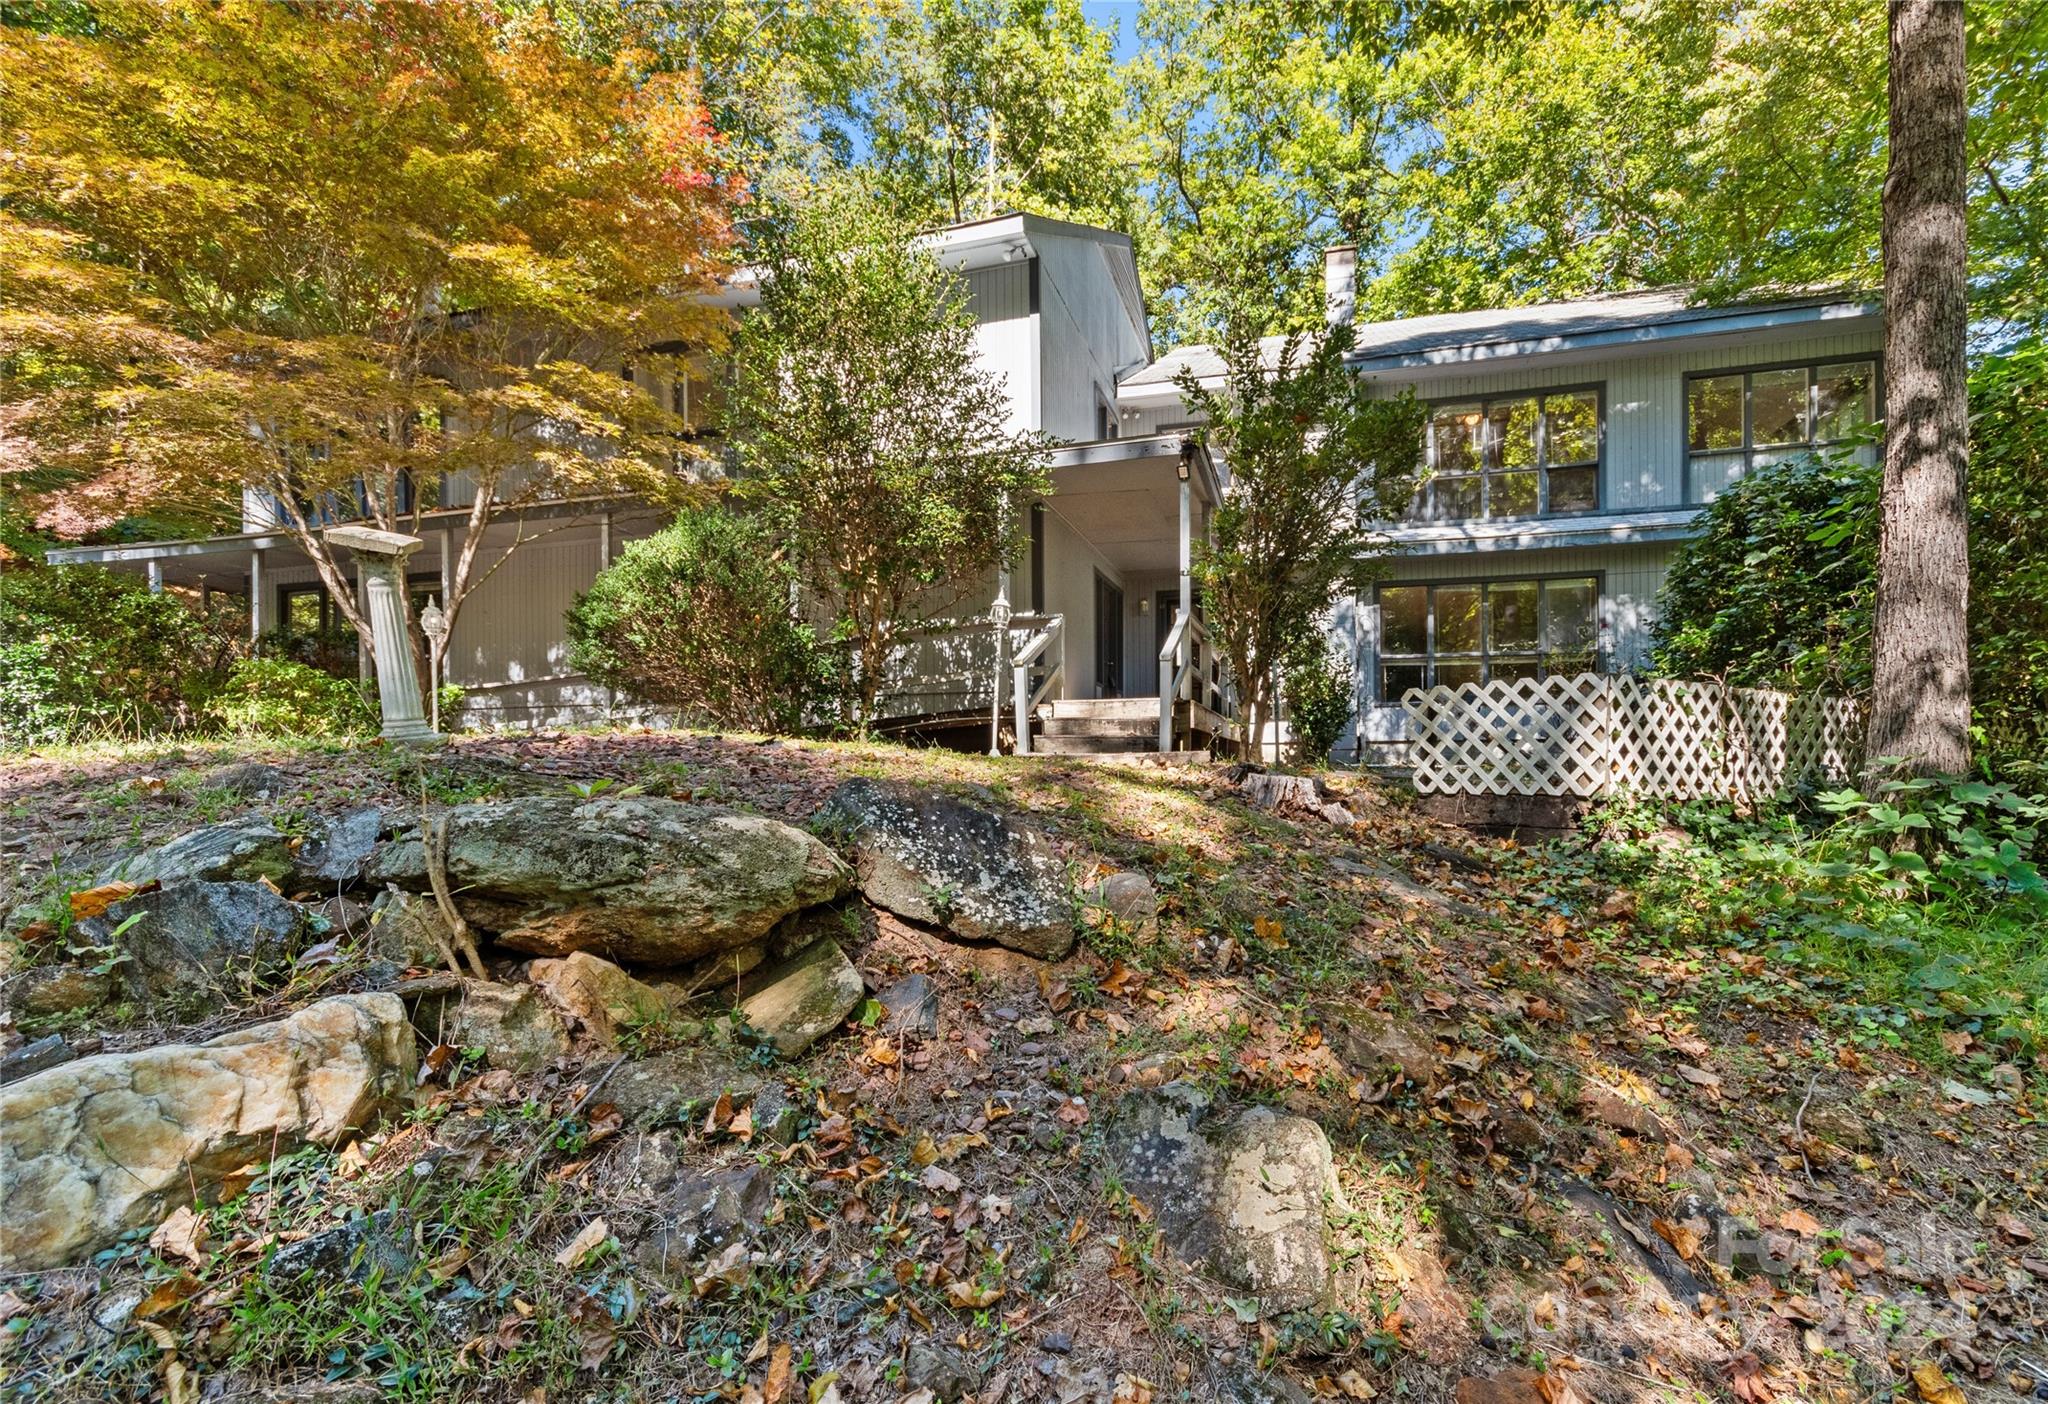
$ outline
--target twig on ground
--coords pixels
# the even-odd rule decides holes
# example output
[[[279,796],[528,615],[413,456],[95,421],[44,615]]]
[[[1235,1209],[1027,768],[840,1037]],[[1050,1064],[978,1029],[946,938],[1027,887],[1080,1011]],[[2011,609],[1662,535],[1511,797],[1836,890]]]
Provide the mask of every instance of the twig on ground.
[[[1807,1155],[1803,1125],[1804,1118],[1812,1099],[1820,1073],[1815,1072],[1810,1078],[1802,1101],[1794,1119],[1795,1140],[1809,1186],[1817,1187],[1810,1160]]]
[[[448,818],[445,814],[436,818],[428,813],[423,787],[421,832],[425,866],[436,904],[448,933],[445,939],[437,931],[434,935],[448,968],[457,975],[464,973],[457,959],[458,949],[476,979],[486,979],[487,975],[473,933],[453,903],[446,872]]]

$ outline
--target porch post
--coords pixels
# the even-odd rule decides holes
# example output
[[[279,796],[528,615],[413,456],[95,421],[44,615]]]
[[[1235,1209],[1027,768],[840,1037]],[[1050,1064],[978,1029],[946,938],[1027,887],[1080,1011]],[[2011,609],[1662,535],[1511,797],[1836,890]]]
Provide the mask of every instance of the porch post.
[[[146,565],[148,589],[150,593],[162,593],[164,586],[162,567],[160,560],[150,559]]]
[[[1200,666],[1193,629],[1191,568],[1192,560],[1192,528],[1191,447],[1184,444],[1177,464],[1178,474],[1178,614],[1176,625],[1181,627],[1180,644],[1174,659],[1173,700],[1162,708],[1161,751],[1173,750],[1171,707],[1178,703],[1178,681],[1182,668]]]
[[[999,565],[996,596],[989,611],[995,634],[995,667],[993,683],[989,756],[1000,755],[1000,728],[1003,709],[1004,681],[1010,669],[1010,622],[1012,613],[1009,596],[1010,588],[1010,573],[1007,563]],[[1018,754],[1029,754],[1028,731],[1020,731],[1017,741]]]
[[[265,630],[265,610],[263,606],[265,591],[263,579],[264,552],[260,549],[253,549],[250,554],[248,594],[251,637],[252,645],[259,644]]]

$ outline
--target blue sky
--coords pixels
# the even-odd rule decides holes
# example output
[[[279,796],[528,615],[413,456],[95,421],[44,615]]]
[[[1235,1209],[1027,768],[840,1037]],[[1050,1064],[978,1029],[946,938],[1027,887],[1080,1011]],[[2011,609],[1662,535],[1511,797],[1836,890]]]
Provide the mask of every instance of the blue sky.
[[[1135,55],[1137,47],[1135,24],[1140,8],[1139,0],[1085,0],[1081,7],[1085,18],[1092,24],[1116,35],[1114,58],[1120,63]]]

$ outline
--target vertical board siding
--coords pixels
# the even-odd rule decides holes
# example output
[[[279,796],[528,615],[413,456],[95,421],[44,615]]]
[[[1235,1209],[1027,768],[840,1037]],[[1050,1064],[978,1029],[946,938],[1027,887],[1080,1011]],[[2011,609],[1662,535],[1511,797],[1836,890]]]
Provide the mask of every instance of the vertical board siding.
[[[1039,291],[1041,415],[1040,426],[1055,436],[1074,441],[1091,441],[1101,437],[1097,405],[1108,406],[1112,435],[1117,434],[1116,370],[1143,357],[1148,349],[1131,318],[1110,261],[1121,256],[1095,240],[1033,232],[1040,273]]]
[[[1412,382],[1417,395],[1432,401],[1593,384],[1603,386],[1604,447],[1600,510],[1628,511],[1684,504],[1684,381],[1688,373],[1771,362],[1876,356],[1882,349],[1881,333],[1839,332],[1788,338],[1760,337],[1744,343],[1579,362],[1568,365],[1433,376]],[[1376,393],[1394,394],[1401,386],[1381,379],[1373,382]]]

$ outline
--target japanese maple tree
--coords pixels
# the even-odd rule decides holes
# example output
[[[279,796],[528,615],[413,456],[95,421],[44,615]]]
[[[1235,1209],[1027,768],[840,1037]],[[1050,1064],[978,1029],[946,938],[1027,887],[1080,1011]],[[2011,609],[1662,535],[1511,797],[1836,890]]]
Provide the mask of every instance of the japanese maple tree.
[[[319,528],[322,510],[403,532],[441,504],[462,505],[444,608],[451,616],[509,552],[483,536],[492,516],[520,520],[514,544],[538,532],[521,513],[536,504],[630,492],[661,500],[689,494],[696,456],[677,418],[621,373],[622,364],[662,374],[682,352],[719,344],[725,317],[702,300],[724,267],[734,192],[692,80],[640,71],[631,52],[602,67],[569,51],[544,13],[480,3],[275,5],[264,0],[114,0],[80,33],[0,26],[0,62],[11,88],[0,133],[0,260],[13,274],[0,327],[0,467],[50,530],[77,537],[141,514],[199,528],[234,524],[247,488],[269,495],[345,616],[367,641],[367,622]]]

